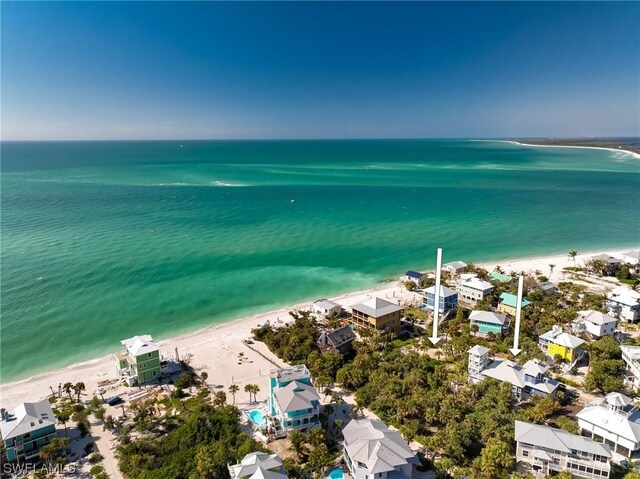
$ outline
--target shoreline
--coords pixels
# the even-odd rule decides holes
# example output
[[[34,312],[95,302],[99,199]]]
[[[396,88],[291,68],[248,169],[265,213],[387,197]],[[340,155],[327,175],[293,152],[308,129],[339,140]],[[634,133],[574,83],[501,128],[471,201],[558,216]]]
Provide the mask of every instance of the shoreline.
[[[294,305],[206,326],[200,329],[158,341],[161,351],[165,353],[178,348],[180,356],[191,355],[193,365],[198,371],[207,370],[211,381],[224,384],[245,383],[264,377],[263,373],[274,367],[268,360],[242,346],[242,341],[250,337],[253,328],[267,321],[277,324],[290,323],[289,311],[308,308],[313,301],[305,301]],[[87,394],[91,395],[100,380],[116,378],[112,353],[51,371],[47,371],[0,385],[0,395],[4,407],[13,406],[15,402],[44,398],[50,395],[50,386],[56,387],[58,383],[83,381],[87,386]],[[490,271],[499,264],[505,271],[534,271],[538,269],[552,281],[562,279],[562,268],[573,265],[573,260],[564,253],[520,258],[483,261],[473,263]],[[347,307],[366,300],[373,295],[391,300],[404,301],[418,301],[418,295],[408,291],[395,279],[365,290],[347,292],[330,298]],[[594,255],[602,253],[617,255],[636,247],[600,249],[579,254],[576,258],[576,265]],[[255,365],[247,372],[236,355],[242,351]],[[278,363],[282,361],[259,344],[264,353]],[[549,264],[555,264],[553,274],[549,274]],[[117,353],[120,347],[114,343],[113,353]],[[424,272],[434,270],[428,267]]]
[[[615,152],[628,154],[629,155],[636,159],[640,159],[640,154],[636,153],[636,152],[624,149],[620,149],[609,147],[592,146],[576,145],[547,145],[539,144],[523,143],[518,141],[512,140],[472,140],[475,141],[492,141],[512,144],[520,146],[530,147],[551,148],[569,148],[592,149],[605,150]]]

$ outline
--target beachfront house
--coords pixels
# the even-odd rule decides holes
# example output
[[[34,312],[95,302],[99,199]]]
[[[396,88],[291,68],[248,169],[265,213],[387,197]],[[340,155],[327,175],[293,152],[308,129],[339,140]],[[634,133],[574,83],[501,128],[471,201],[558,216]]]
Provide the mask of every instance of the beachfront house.
[[[342,433],[344,437],[343,448],[344,461],[353,479],[411,479],[416,466],[421,463],[398,432],[390,430],[382,421],[369,419],[352,419],[343,429]]]
[[[636,266],[640,265],[640,249],[636,250],[633,250],[622,253],[621,258],[623,262],[630,264],[634,266]]]
[[[616,272],[620,267],[622,263],[622,260],[606,254],[601,254],[590,257],[590,261],[597,261],[601,262],[604,266],[604,272],[608,275],[615,275]]]
[[[450,288],[441,285],[440,288],[439,303],[439,307],[438,309],[440,313],[448,313],[456,310],[458,301],[458,292]],[[435,295],[435,286],[431,286],[424,291],[423,296],[423,309],[434,311]]]
[[[469,349],[468,372],[468,382],[477,383],[489,377],[502,382],[509,382],[512,386],[512,395],[518,400],[525,400],[534,395],[549,396],[555,396],[560,385],[559,382],[546,376],[548,366],[537,360],[529,360],[522,367],[512,361],[497,359],[490,363],[488,348],[477,345]]]
[[[0,435],[4,444],[6,458],[10,462],[39,462],[39,449],[50,442],[56,435],[56,420],[48,400],[44,400],[36,403],[23,403],[11,411],[0,409]]]
[[[604,336],[614,336],[617,320],[614,318],[601,312],[592,310],[578,311],[578,318],[572,322],[572,329],[575,334],[587,333],[596,338],[600,338]]]
[[[488,274],[490,281],[496,281],[500,283],[509,283],[515,279],[511,276],[507,274],[502,273],[495,271],[493,271]]]
[[[494,286],[490,283],[482,280],[475,275],[465,276],[466,277],[460,279],[457,286],[458,298],[461,301],[475,305],[477,301],[483,300],[494,290]]]
[[[312,303],[311,310],[315,315],[327,318],[331,316],[339,316],[342,311],[342,306],[336,302],[326,299],[321,299]]]
[[[579,347],[585,342],[582,339],[562,331],[561,326],[555,325],[551,329],[540,336],[538,344],[541,350],[548,356],[552,358],[558,356],[570,363],[577,361],[584,355],[584,351]]]
[[[460,274],[466,272],[467,264],[461,261],[453,261],[442,265],[442,270],[450,273],[454,275]]]
[[[401,324],[401,313],[403,308],[398,305],[377,297],[375,297],[365,302],[353,305],[351,322],[357,326],[376,330],[382,332],[389,332],[396,333],[400,330]]]
[[[345,355],[350,354],[353,350],[352,343],[357,338],[350,324],[341,328],[331,331],[324,330],[320,335],[317,342],[319,349],[324,352],[327,351],[336,352]]]
[[[578,412],[576,416],[580,430],[582,435],[592,438],[598,442],[603,442],[611,447],[615,452],[628,457],[640,450],[640,412],[634,407],[631,399],[621,393],[613,392],[604,397],[597,400]]]
[[[277,454],[269,454],[262,452],[253,452],[244,456],[239,464],[231,465],[227,466],[229,473],[231,479],[288,479],[283,463]]]
[[[293,430],[305,431],[319,424],[320,400],[318,393],[312,383],[310,373],[304,364],[290,367],[271,370],[270,376],[268,406],[270,415],[273,421],[275,437],[283,437]]]
[[[517,296],[509,293],[503,292],[500,296],[500,302],[497,307],[497,311],[503,313],[513,316],[517,315],[516,314],[517,304]],[[521,308],[524,308],[530,305],[531,303],[525,299],[522,299]]]
[[[608,309],[608,314],[617,318],[630,322],[635,322],[640,320],[640,293],[625,286],[621,286],[614,289],[607,294],[607,298],[606,305]]]
[[[150,335],[137,336],[121,341],[123,349],[115,358],[116,362],[116,370],[121,381],[126,382],[130,386],[141,385],[159,379],[161,374],[161,366],[160,361],[159,346],[155,343]]]
[[[640,388],[640,346],[621,345],[622,357],[626,365],[626,381],[635,389]]]
[[[418,286],[420,286],[423,280],[427,274],[419,272],[410,270],[405,273],[401,278],[402,283],[409,283],[407,282],[413,283]]]
[[[589,479],[603,479],[609,477],[611,467],[609,461],[612,456],[611,451],[608,445],[596,442],[591,439],[567,432],[563,430],[515,420],[516,461],[522,465],[526,464],[536,477],[548,477],[553,476],[562,471],[570,472],[574,477]]]
[[[507,321],[507,317],[505,314],[501,314],[488,311],[472,311],[470,314],[469,319],[471,326],[475,325],[478,329],[478,335],[484,336],[490,333],[495,335],[506,334],[508,330],[509,324]]]

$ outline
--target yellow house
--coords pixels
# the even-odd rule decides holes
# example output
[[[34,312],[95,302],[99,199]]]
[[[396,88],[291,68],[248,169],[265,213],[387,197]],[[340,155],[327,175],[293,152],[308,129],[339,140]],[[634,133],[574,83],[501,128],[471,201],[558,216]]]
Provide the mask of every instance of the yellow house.
[[[517,296],[509,293],[502,293],[500,296],[500,302],[497,307],[498,312],[507,314],[512,316],[516,316],[517,302]],[[522,309],[531,304],[530,302],[523,298],[521,305]]]
[[[568,362],[572,362],[580,358],[584,353],[583,349],[578,348],[585,342],[581,339],[568,333],[563,332],[560,326],[554,325],[552,329],[539,337],[539,347],[549,356],[553,358],[558,355]]]
[[[402,308],[397,305],[377,297],[363,303],[352,306],[352,316],[351,321],[358,326],[381,331],[397,333],[400,329]]]

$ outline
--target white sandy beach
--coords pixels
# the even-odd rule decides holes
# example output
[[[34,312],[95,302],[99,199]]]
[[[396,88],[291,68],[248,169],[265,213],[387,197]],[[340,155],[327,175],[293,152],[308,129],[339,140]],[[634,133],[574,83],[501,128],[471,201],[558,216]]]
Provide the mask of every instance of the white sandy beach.
[[[288,311],[308,307],[310,302],[292,307],[257,315],[204,329],[172,339],[160,342],[161,352],[167,355],[177,348],[181,357],[192,355],[191,364],[199,371],[207,371],[209,384],[223,386],[226,392],[230,384],[234,383],[240,386],[240,392],[236,395],[237,402],[242,403],[248,401],[248,395],[243,389],[246,384],[258,384],[261,389],[257,399],[264,399],[266,395],[268,371],[276,364],[283,365],[282,361],[269,352],[262,343],[253,345],[274,363],[245,346],[243,340],[251,337],[251,329],[269,320],[272,324],[291,320]],[[98,382],[108,379],[117,379],[113,357],[109,356],[40,375],[21,381],[0,385],[0,398],[2,407],[10,409],[22,402],[39,400],[51,394],[50,386],[57,390],[59,383],[84,381],[87,389],[85,394],[88,399],[98,387]],[[539,270],[549,277],[550,263],[555,265],[550,281],[559,281],[563,279],[563,268],[575,264],[567,254],[487,262],[477,264],[491,271],[498,265],[506,272],[534,271]],[[373,295],[406,304],[420,301],[419,295],[407,291],[395,281],[371,290],[349,293],[332,299],[347,307],[366,300]],[[577,255],[576,262],[578,266],[591,256],[604,252],[616,256],[629,249],[590,252]],[[238,356],[243,351],[247,359],[239,363]],[[114,394],[118,385],[113,385],[107,395]],[[460,259],[469,262],[468,258],[447,258],[447,262]],[[119,351],[119,344],[114,344],[114,353]],[[604,284],[613,287],[616,280]],[[138,389],[133,388],[132,393]]]
[[[637,159],[640,159],[640,154],[635,152],[620,148],[614,148],[591,146],[584,146],[562,145],[548,145],[534,144],[524,143],[516,141],[506,140],[495,140],[498,141],[513,144],[521,146],[533,147],[550,148],[573,148],[594,149],[605,150],[620,153],[628,154]]]

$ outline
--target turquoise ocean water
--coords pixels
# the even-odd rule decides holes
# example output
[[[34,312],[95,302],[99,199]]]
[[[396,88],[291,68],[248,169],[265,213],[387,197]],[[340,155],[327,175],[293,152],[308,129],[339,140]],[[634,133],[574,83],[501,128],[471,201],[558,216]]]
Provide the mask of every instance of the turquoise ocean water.
[[[369,287],[412,268],[433,267],[436,246],[444,246],[444,260],[477,261],[640,245],[640,161],[622,153],[591,149],[533,148],[498,142],[427,140],[360,141],[227,141],[2,143],[1,265],[2,269],[1,374],[3,383],[118,350],[120,339],[147,332],[160,339],[215,323],[316,298]]]

